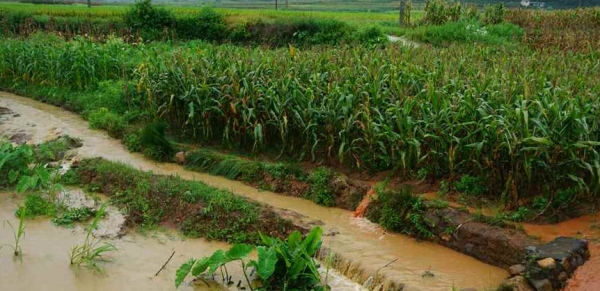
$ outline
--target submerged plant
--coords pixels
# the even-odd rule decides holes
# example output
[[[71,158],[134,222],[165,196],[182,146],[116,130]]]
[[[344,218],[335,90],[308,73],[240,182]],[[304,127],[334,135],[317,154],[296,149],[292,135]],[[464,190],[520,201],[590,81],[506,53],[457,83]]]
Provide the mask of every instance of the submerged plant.
[[[101,262],[105,262],[109,260],[104,255],[109,252],[117,251],[117,248],[111,244],[97,240],[92,233],[95,228],[97,228],[99,221],[103,216],[105,212],[106,206],[102,205],[88,228],[85,241],[82,245],[77,245],[72,248],[70,254],[70,265],[78,267],[82,265],[99,273],[104,273],[104,268],[97,263]]]

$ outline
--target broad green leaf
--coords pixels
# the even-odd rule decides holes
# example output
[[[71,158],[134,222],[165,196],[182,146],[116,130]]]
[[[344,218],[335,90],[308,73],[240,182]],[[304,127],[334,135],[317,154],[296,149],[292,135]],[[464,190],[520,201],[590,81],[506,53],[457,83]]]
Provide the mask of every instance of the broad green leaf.
[[[242,258],[248,255],[252,252],[253,248],[254,247],[246,244],[235,244],[226,254],[226,255],[229,261],[237,260]]]
[[[180,266],[176,272],[175,284],[176,288],[179,287],[184,280],[190,272],[192,268],[192,267],[196,261],[195,259],[190,259],[190,260]]]
[[[271,246],[275,244],[276,240],[277,239],[272,238],[261,233],[259,233],[259,235],[264,245],[265,244],[267,246]]]
[[[227,262],[227,257],[225,252],[221,250],[217,250],[219,251],[214,252],[210,258],[208,264],[210,269],[209,270],[209,275],[211,275],[220,267]]]
[[[205,258],[196,261],[191,270],[192,275],[196,277],[205,272],[209,265],[210,258],[208,257],[203,257]]]
[[[27,176],[22,176],[19,181],[16,187],[16,190],[18,193],[22,193],[26,191],[30,186],[31,180],[32,180],[31,177]]]
[[[293,247],[301,242],[302,238],[302,236],[300,232],[298,231],[293,231],[288,238],[287,243],[288,247]]]
[[[41,185],[46,185],[50,178],[50,175],[46,169],[42,167],[39,167],[35,170],[38,177]]]
[[[276,251],[274,247],[267,248],[263,246],[259,246],[257,249],[258,255],[258,263],[255,264],[256,270],[259,275],[261,279],[266,280],[271,277],[275,270],[276,264],[278,260]]]
[[[302,244],[303,247],[306,251],[309,256],[313,256],[316,251],[320,246],[321,242],[322,230],[320,227],[317,227],[312,229],[305,239]]]
[[[15,182],[18,177],[19,173],[20,172],[11,169],[9,172],[8,176],[9,180],[9,184],[10,182],[11,184]]]

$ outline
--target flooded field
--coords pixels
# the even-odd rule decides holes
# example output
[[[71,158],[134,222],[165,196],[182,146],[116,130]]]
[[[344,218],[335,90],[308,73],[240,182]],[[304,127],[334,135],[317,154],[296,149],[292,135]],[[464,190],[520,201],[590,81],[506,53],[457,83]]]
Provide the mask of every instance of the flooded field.
[[[62,134],[82,139],[83,146],[77,151],[80,157],[102,157],[109,160],[122,162],[143,170],[150,170],[157,174],[177,175],[185,179],[198,180],[215,187],[227,189],[236,194],[245,196],[280,209],[289,209],[297,213],[296,217],[310,223],[319,223],[329,235],[323,244],[344,257],[353,261],[356,266],[348,269],[360,269],[369,274],[380,273],[405,284],[405,290],[449,290],[453,287],[483,290],[498,285],[507,274],[504,270],[478,261],[470,257],[435,244],[426,242],[418,242],[414,239],[402,235],[387,233],[375,225],[361,218],[354,218],[351,211],[319,206],[307,200],[257,190],[240,182],[231,181],[224,178],[188,171],[175,164],[165,164],[149,161],[139,154],[128,153],[118,141],[110,138],[102,132],[90,130],[86,122],[74,114],[56,107],[6,93],[0,93],[0,106],[11,110],[13,115],[4,115],[0,129],[6,135],[28,135],[34,144]],[[159,262],[169,255],[169,250],[157,255]],[[435,276],[423,276],[427,270]],[[354,276],[351,272],[347,276]],[[204,249],[209,251],[210,247]]]

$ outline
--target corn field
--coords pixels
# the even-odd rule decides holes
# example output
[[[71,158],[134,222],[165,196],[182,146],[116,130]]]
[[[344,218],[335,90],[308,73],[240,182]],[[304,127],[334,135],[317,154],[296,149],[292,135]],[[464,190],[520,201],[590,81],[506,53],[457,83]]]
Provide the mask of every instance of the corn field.
[[[520,198],[574,187],[582,193],[598,193],[600,189],[600,81],[600,57],[597,53],[561,55],[546,51],[538,52],[523,48],[503,48],[483,46],[453,46],[442,49],[418,49],[391,45],[377,48],[363,46],[317,47],[305,50],[290,48],[270,50],[229,45],[214,45],[192,42],[175,46],[164,44],[132,45],[116,39],[100,44],[81,39],[69,42],[43,36],[26,40],[7,39],[0,44],[0,77],[4,88],[35,85],[60,87],[66,90],[92,90],[101,81],[125,82],[133,109],[145,111],[170,123],[173,132],[207,142],[219,142],[234,148],[251,149],[256,152],[276,152],[302,160],[325,161],[373,171],[395,169],[401,176],[412,177],[422,174],[431,179],[447,178],[451,180],[466,174],[484,177],[489,187],[511,205],[517,205]]]

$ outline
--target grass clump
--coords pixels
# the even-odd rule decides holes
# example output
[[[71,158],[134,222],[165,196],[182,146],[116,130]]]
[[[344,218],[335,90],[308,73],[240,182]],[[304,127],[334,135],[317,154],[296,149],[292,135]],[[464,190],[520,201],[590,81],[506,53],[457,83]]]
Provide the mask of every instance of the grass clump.
[[[122,116],[115,113],[111,112],[106,108],[100,108],[93,111],[88,114],[88,119],[91,129],[101,129],[106,130],[111,137],[116,138],[121,138],[125,131],[126,127],[126,123]]]
[[[439,46],[446,46],[452,43],[481,43],[491,45],[506,45],[520,41],[523,35],[523,30],[514,24],[504,23],[483,26],[479,21],[463,20],[462,21],[450,22],[440,25],[422,26],[408,32],[407,36],[418,41],[433,44]]]
[[[96,212],[93,208],[87,207],[80,208],[68,209],[53,218],[53,223],[58,226],[72,227],[76,222],[84,222],[88,220],[96,214]]]
[[[412,235],[428,238],[432,237],[433,235],[426,223],[424,215],[427,208],[425,201],[420,197],[413,196],[409,187],[405,186],[396,191],[388,190],[382,187],[376,188],[377,195],[375,200],[372,203],[367,212],[367,218],[372,221],[378,223],[383,227],[387,229]]]
[[[467,195],[476,196],[480,196],[485,194],[489,191],[485,185],[485,180],[481,177],[477,177],[469,175],[463,175],[459,180],[454,182],[454,189],[459,192]]]
[[[35,218],[40,216],[45,217],[53,217],[56,215],[57,211],[55,204],[51,202],[47,199],[41,196],[43,194],[35,193],[28,193],[24,199],[24,206],[18,209],[15,214],[18,218],[22,215],[21,211],[25,211],[25,218]]]
[[[324,167],[320,167],[311,172],[308,177],[308,181],[310,185],[310,189],[308,193],[305,194],[305,198],[309,199],[318,204],[331,207],[335,205],[335,202],[332,190],[330,188],[329,183],[333,176],[332,171]]]
[[[80,267],[82,265],[99,273],[104,273],[104,268],[98,263],[109,261],[105,254],[116,251],[118,249],[113,245],[96,239],[92,234],[93,230],[97,228],[99,221],[103,216],[105,212],[106,206],[102,205],[96,214],[92,222],[88,227],[85,240],[83,244],[74,246],[69,254],[71,266]]]

